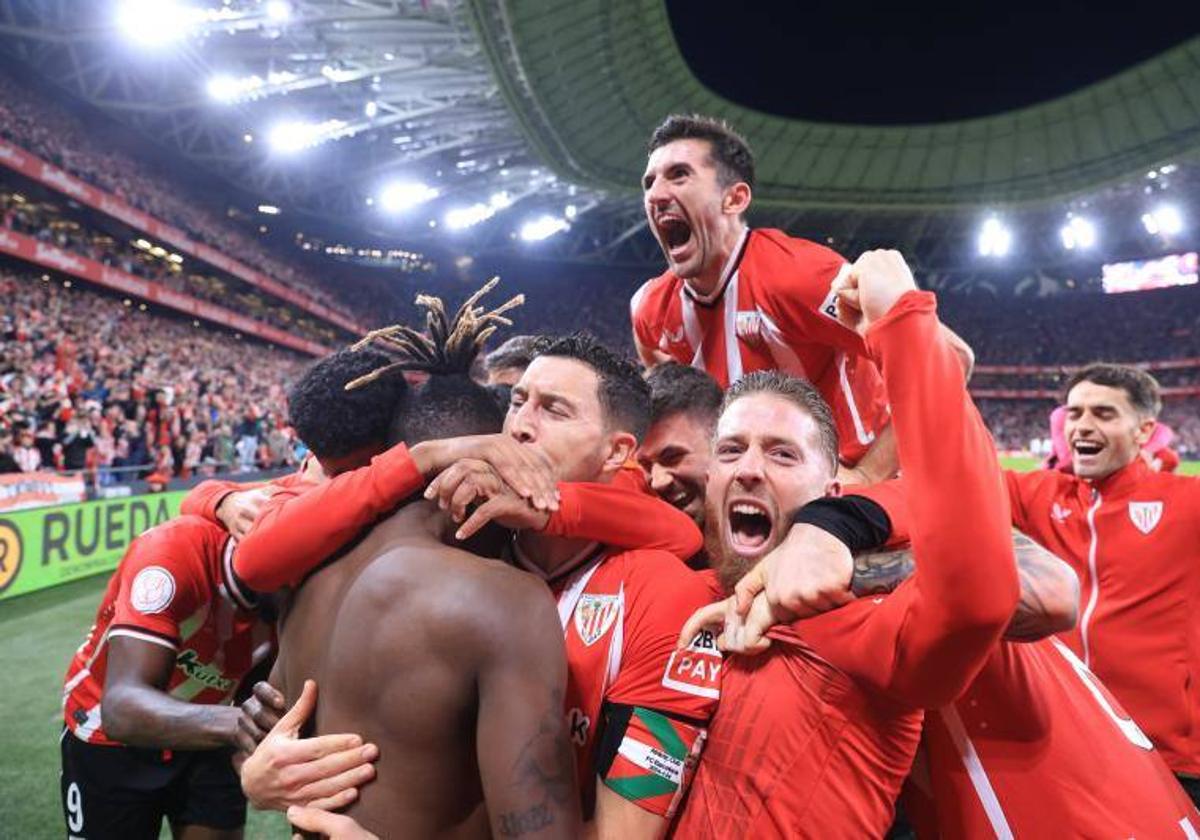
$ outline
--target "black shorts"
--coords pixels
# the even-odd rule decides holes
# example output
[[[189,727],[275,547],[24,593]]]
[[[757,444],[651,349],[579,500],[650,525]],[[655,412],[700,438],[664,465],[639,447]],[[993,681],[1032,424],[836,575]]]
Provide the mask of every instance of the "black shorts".
[[[61,740],[61,796],[68,837],[102,840],[112,838],[157,840],[164,817],[177,824],[202,826],[233,831],[245,825],[246,801],[231,762],[231,750],[173,751],[166,760],[162,750],[88,744],[65,730]]]

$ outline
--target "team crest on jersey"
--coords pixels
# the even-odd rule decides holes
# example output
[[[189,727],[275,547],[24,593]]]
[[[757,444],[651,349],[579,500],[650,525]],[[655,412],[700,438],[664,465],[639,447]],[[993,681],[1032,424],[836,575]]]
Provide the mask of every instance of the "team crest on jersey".
[[[761,313],[756,310],[749,311],[737,311],[735,322],[735,331],[738,337],[744,340],[755,339],[759,338],[763,331],[763,321]]]
[[[707,630],[701,630],[685,650],[673,652],[668,661],[662,681],[662,686],[693,695],[715,699],[719,699],[722,656],[717,646],[715,634]]]
[[[160,566],[151,566],[143,569],[136,575],[131,586],[130,601],[134,609],[144,614],[152,614],[160,612],[171,603],[176,589],[174,578],[169,571]]]
[[[1160,501],[1153,502],[1130,502],[1128,508],[1130,519],[1140,532],[1147,535],[1159,524],[1164,510],[1164,503]]]
[[[608,595],[585,594],[580,597],[573,616],[577,633],[586,646],[590,646],[604,636],[612,626],[619,611],[619,596],[614,594]]]

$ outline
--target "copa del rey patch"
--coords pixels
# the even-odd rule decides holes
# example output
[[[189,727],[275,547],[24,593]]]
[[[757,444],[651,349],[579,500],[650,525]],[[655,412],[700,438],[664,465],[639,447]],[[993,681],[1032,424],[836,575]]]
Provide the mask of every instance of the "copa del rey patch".
[[[174,579],[170,572],[161,566],[149,566],[138,572],[132,583],[130,593],[130,601],[133,608],[144,614],[152,614],[160,612],[170,604],[174,596],[176,587]]]
[[[662,681],[662,686],[693,695],[715,699],[719,699],[722,659],[714,634],[707,630],[701,630],[685,650],[674,652],[668,661]]]
[[[612,626],[619,612],[619,596],[614,594],[604,595],[585,594],[581,596],[572,616],[577,633],[586,646],[590,646],[604,636]]]
[[[1130,518],[1135,527],[1143,534],[1149,534],[1160,522],[1164,509],[1164,503],[1160,501],[1152,502],[1130,502],[1128,508]]]

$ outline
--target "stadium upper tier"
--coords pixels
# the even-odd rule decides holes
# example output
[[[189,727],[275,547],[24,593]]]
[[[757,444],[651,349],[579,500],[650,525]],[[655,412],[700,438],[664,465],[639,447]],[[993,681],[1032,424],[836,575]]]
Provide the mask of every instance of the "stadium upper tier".
[[[667,112],[696,112],[725,116],[754,143],[758,165],[757,202],[796,207],[910,208],[977,207],[982,203],[1040,201],[1089,190],[1200,146],[1200,37],[1074,94],[1027,108],[972,120],[915,126],[883,127],[815,123],[761,114],[715,95],[700,83],[681,55],[662,0],[470,0],[477,34],[486,49],[503,92],[532,146],[564,176],[617,193],[635,192],[644,166],[645,140]]]
[[[361,320],[350,315],[350,308],[305,270],[271,253],[263,244],[220,217],[201,200],[187,196],[188,190],[177,180],[130,156],[127,152],[98,141],[82,122],[54,103],[36,97],[0,73],[0,136],[18,148],[6,145],[0,159],[5,168],[17,171],[160,239],[174,240],[179,249],[208,261],[342,329],[361,332]],[[87,184],[97,189],[94,196],[87,190]],[[78,178],[86,184],[76,185],[71,179]]]

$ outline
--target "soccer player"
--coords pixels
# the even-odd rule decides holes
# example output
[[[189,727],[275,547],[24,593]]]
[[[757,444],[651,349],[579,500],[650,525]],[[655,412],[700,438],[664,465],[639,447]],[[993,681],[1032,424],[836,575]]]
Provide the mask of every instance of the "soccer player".
[[[284,694],[296,698],[305,679],[315,678],[323,689],[315,721],[317,732],[354,728],[381,748],[375,783],[365,787],[347,813],[364,828],[387,836],[440,837],[538,836],[572,838],[579,835],[579,802],[566,723],[562,713],[566,668],[553,601],[539,580],[502,563],[451,546],[455,526],[437,506],[419,497],[381,522],[343,557],[310,575],[296,594],[283,626],[277,679]],[[429,370],[430,378],[403,403],[392,438],[418,442],[440,434],[485,434],[499,430],[503,416],[488,393],[468,378],[469,360],[451,339],[441,356],[468,362]],[[256,755],[244,767],[248,781],[263,757]],[[468,343],[474,337],[450,330]]]
[[[704,491],[711,452],[711,443],[723,397],[721,387],[703,370],[671,362],[657,365],[646,375],[651,397],[651,420],[649,428],[636,453],[637,461],[646,475],[650,489],[663,500],[686,513],[703,529],[704,517]]]
[[[667,271],[643,285],[631,300],[633,332],[639,355],[647,367],[671,359],[706,369],[723,388],[750,371],[775,368],[812,381],[833,409],[839,433],[843,483],[881,480],[895,473],[896,461],[886,402],[877,370],[866,357],[861,338],[838,322],[831,285],[850,268],[844,259],[829,248],[770,229],[751,230],[743,220],[752,200],[755,161],[746,142],[724,122],[707,117],[673,115],[654,131],[642,184],[647,221],[667,260]],[[967,345],[942,326],[969,372],[974,359]]]
[[[530,335],[517,335],[509,338],[498,347],[484,357],[483,366],[486,373],[486,384],[511,386],[516,384],[536,354],[536,344],[539,337]]]
[[[228,704],[246,674],[275,655],[273,626],[261,617],[252,594],[243,589],[231,571],[232,539],[224,530],[195,516],[183,516],[150,529],[133,541],[110,580],[91,629],[70,663],[64,687],[64,730],[61,740],[63,809],[69,836],[84,838],[157,838],[165,817],[176,837],[241,838],[246,802],[231,762],[233,750],[250,748],[239,708]]]
[[[1022,535],[1017,548],[1022,587],[1021,602],[1002,640],[965,692],[952,703],[926,713],[921,750],[905,793],[906,812],[922,837],[1036,837],[1052,825],[1057,833],[1083,837],[1188,837],[1200,826],[1200,816],[1146,736],[1115,699],[1061,641],[1047,637],[1075,626],[1079,584],[1071,568]],[[872,527],[860,514],[862,497],[853,506],[824,502],[818,514],[802,509],[797,519],[824,521],[831,530],[790,536],[760,568],[775,588],[774,599],[787,598],[786,612],[807,615],[827,610],[851,591],[889,591],[912,572],[910,551],[874,553],[852,557],[840,534],[861,534]],[[738,586],[739,594],[755,592],[763,582]],[[748,646],[760,629],[746,626]],[[903,512],[903,500],[891,500],[891,509]],[[902,528],[891,530],[892,539],[905,539]],[[879,513],[890,526],[890,515],[879,507]]]
[[[1014,526],[1069,563],[1080,578],[1082,597],[1079,625],[1063,635],[1063,641],[1115,696],[1144,730],[1194,801],[1200,796],[1200,735],[1190,723],[1200,711],[1200,689],[1191,675],[1196,666],[1197,626],[1193,616],[1200,605],[1200,579],[1190,572],[1200,553],[1200,479],[1153,471],[1139,453],[1153,430],[1160,405],[1157,384],[1147,373],[1127,366],[1094,364],[1077,371],[1067,383],[1065,434],[1071,449],[1073,475],[1054,470],[1005,473]],[[895,521],[897,511],[881,497]]]
[[[860,302],[863,315],[856,325],[884,375],[906,477],[930,490],[911,500],[916,575],[886,598],[861,599],[840,609],[774,632],[770,649],[756,660],[736,656],[725,661],[721,705],[711,725],[708,744],[676,831],[680,837],[880,837],[890,823],[895,798],[916,751],[924,707],[946,705],[962,692],[995,645],[1014,611],[1018,586],[1002,482],[990,439],[966,394],[961,366],[940,332],[932,294],[917,291],[910,272],[895,252],[870,252],[857,261],[844,293]],[[837,432],[827,405],[809,384],[778,372],[759,371],[730,387],[717,432],[707,492],[709,553],[725,591],[783,539],[791,511],[836,489]],[[962,563],[963,545],[970,546],[972,563]],[[969,521],[955,512],[972,510]]]

